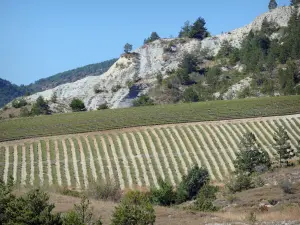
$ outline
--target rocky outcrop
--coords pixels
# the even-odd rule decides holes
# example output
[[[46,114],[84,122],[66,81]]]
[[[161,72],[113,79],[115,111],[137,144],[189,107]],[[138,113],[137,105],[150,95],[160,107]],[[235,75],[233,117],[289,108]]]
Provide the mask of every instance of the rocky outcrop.
[[[200,41],[192,39],[161,39],[141,47],[129,54],[123,54],[120,58],[107,72],[100,76],[87,77],[72,83],[64,84],[52,89],[37,93],[26,98],[30,102],[35,101],[39,95],[50,101],[52,95],[56,93],[58,103],[49,105],[55,111],[70,111],[69,104],[73,98],[78,98],[83,100],[88,110],[96,109],[100,105],[106,102],[110,108],[130,107],[132,103],[132,100],[142,93],[147,93],[149,89],[156,83],[156,76],[158,72],[162,72],[163,76],[167,76],[167,72],[177,68],[185,52],[190,52],[194,50],[207,49],[211,55],[216,55],[224,41],[229,41],[234,47],[239,47],[245,36],[252,30],[259,30],[264,19],[275,22],[280,26],[287,26],[288,21],[292,11],[292,7],[280,7],[264,14],[258,17],[250,24],[244,27],[212,37]]]

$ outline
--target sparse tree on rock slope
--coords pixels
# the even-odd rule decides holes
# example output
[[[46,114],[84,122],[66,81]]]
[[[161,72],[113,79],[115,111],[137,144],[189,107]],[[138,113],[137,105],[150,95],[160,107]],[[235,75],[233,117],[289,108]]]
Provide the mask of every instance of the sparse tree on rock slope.
[[[144,40],[144,44],[146,44],[154,41],[160,39],[160,37],[156,32],[152,32],[149,38],[148,38]]]
[[[132,44],[126,43],[124,47],[124,52],[127,54],[132,51],[132,47],[134,46],[130,45]]]
[[[253,133],[246,133],[242,139],[240,144],[241,150],[237,155],[237,157],[234,163],[236,170],[236,172],[242,172],[251,173],[255,172],[258,167],[263,166],[267,168],[271,166],[270,158],[268,154],[265,150],[262,149],[255,136]]]
[[[273,138],[275,142],[274,147],[276,149],[278,157],[278,160],[281,168],[283,162],[284,163],[288,166],[288,160],[294,157],[295,155],[295,150],[291,147],[290,140],[290,139],[286,131],[282,126],[278,126],[277,130],[274,134]]]
[[[206,26],[205,28],[206,22],[203,17],[199,17],[194,23],[191,27],[191,29],[189,33],[189,36],[190,38],[194,38],[202,40],[207,37],[209,36],[209,31],[208,33]]]
[[[276,0],[270,0],[268,7],[270,11],[271,10],[277,8],[278,4],[277,4]]]
[[[300,4],[300,0],[291,0],[290,6],[291,5],[292,6],[296,6]]]

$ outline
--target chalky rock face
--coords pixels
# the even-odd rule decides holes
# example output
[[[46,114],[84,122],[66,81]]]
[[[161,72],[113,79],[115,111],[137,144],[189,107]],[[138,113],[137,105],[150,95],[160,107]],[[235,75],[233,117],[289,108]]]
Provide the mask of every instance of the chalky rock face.
[[[194,50],[208,49],[210,55],[216,55],[224,41],[229,41],[234,47],[240,47],[242,41],[251,30],[260,30],[262,22],[265,18],[269,21],[273,21],[282,27],[287,25],[292,12],[292,7],[280,7],[264,14],[256,18],[252,23],[241,28],[212,37],[207,38],[201,41],[189,39],[161,39],[140,47],[130,54],[123,54],[120,58],[107,72],[100,76],[93,76],[84,78],[73,83],[64,84],[52,89],[37,93],[26,98],[27,101],[32,102],[36,100],[38,96],[42,96],[48,101],[55,92],[57,96],[57,103],[50,103],[51,109],[55,112],[66,112],[71,110],[69,105],[73,98],[78,98],[84,101],[85,106],[89,110],[93,110],[103,103],[107,103],[110,108],[131,107],[133,99],[144,93],[147,93],[149,89],[156,84],[156,75],[160,71],[166,78],[167,72],[177,68],[185,52],[190,52]]]

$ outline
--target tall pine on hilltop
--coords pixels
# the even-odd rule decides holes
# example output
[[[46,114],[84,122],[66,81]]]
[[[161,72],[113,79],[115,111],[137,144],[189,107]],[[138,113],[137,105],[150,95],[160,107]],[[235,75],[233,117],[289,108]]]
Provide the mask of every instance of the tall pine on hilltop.
[[[278,4],[277,4],[276,0],[270,0],[268,7],[270,11],[271,10],[277,8]]]

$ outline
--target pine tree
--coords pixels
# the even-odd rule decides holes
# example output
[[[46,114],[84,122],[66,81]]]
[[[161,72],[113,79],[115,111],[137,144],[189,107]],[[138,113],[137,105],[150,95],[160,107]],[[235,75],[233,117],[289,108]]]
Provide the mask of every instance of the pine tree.
[[[294,157],[295,156],[295,152],[290,143],[290,139],[286,131],[282,126],[278,126],[277,129],[277,130],[274,134],[273,138],[275,142],[274,147],[277,152],[278,158],[279,162],[281,168],[283,162],[284,163],[288,166],[288,159],[290,159]]]
[[[292,6],[296,6],[296,7],[300,4],[300,0],[291,0],[290,6],[291,5]]]
[[[270,11],[271,10],[277,8],[278,4],[277,4],[276,0],[270,0],[268,7]]]
[[[208,37],[209,34],[206,27],[205,28],[206,22],[203,17],[199,17],[194,23],[191,27],[189,34],[190,39],[191,38],[194,38],[202,40],[207,37]]]
[[[132,45],[128,43],[126,43],[124,47],[124,52],[128,54],[131,50],[132,52]]]
[[[243,137],[240,144],[241,150],[237,155],[237,157],[235,161],[234,160],[234,165],[236,169],[236,172],[245,172],[251,174],[256,171],[257,167],[263,166],[267,168],[269,168],[271,164],[269,155],[266,151],[262,149],[256,138],[256,136],[252,133],[246,133]]]

